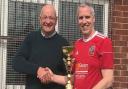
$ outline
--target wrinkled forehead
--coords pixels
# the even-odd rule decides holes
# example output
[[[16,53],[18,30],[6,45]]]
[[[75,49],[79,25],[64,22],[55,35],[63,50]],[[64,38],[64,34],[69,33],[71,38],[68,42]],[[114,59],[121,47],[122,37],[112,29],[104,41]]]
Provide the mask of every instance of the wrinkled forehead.
[[[85,15],[92,15],[91,9],[88,7],[80,7],[78,11],[78,16],[82,14]]]

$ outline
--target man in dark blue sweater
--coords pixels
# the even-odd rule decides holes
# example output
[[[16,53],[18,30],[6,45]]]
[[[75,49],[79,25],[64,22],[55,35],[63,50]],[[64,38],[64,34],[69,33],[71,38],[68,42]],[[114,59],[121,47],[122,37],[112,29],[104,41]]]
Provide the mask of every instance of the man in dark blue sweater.
[[[66,71],[64,63],[62,59],[63,58],[62,47],[63,46],[68,45],[68,42],[55,31],[55,27],[57,20],[56,12],[54,7],[52,5],[48,5],[48,4],[42,7],[40,15],[40,20],[41,30],[32,32],[26,37],[21,46],[17,52],[14,61],[14,69],[19,72],[27,74],[26,85],[26,89],[64,89],[64,86],[54,83],[45,83],[45,84],[41,81],[43,81],[41,77],[47,74],[48,74],[46,67],[48,67],[55,73],[61,75],[65,75],[66,73]]]

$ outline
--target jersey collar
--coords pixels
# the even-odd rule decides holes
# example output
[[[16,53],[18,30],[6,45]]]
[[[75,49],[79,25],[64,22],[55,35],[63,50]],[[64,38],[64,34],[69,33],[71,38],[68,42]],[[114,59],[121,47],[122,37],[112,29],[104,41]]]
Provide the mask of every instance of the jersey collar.
[[[93,35],[86,39],[83,37],[83,41],[86,42],[87,42],[94,38],[98,33],[98,31],[95,31]]]

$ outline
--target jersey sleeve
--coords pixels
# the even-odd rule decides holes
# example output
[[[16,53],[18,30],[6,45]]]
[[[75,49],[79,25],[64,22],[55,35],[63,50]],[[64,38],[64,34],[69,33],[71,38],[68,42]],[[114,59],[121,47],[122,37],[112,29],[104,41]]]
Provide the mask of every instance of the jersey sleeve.
[[[107,39],[104,39],[103,43],[101,45],[101,68],[104,69],[112,69],[113,67],[113,56],[112,43],[110,39],[109,38],[105,38]]]

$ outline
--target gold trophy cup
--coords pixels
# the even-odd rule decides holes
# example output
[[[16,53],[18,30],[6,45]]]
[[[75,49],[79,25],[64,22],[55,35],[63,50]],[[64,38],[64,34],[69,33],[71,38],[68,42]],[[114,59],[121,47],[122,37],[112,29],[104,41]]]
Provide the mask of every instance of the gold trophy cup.
[[[65,89],[73,89],[73,86],[71,80],[71,73],[72,61],[72,57],[71,59],[70,54],[71,50],[72,52],[73,46],[63,46],[62,50],[64,54],[66,57],[67,58],[64,58],[65,65],[66,67],[67,75],[67,79]]]

